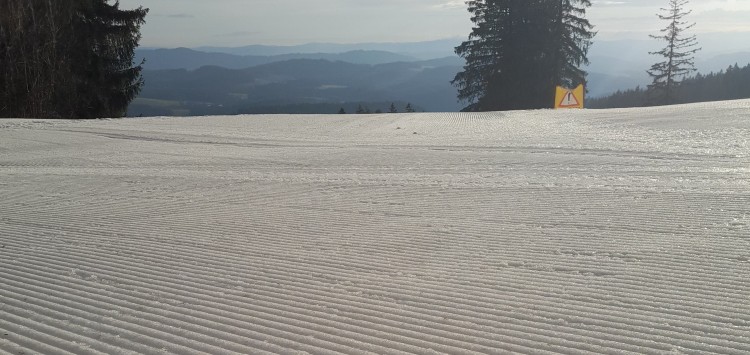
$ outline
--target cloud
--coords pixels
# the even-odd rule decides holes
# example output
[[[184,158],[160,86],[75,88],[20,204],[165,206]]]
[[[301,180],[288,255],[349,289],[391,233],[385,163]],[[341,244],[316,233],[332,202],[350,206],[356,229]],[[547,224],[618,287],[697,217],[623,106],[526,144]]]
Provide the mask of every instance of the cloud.
[[[437,9],[447,9],[462,8],[466,6],[465,1],[466,0],[447,0],[449,1],[444,1],[440,4],[433,5],[432,8]]]
[[[750,31],[750,24],[747,20],[750,16],[750,11],[731,11],[719,9],[695,13],[697,14],[688,19],[688,22],[696,22],[696,32],[735,32],[740,31],[745,32]]]
[[[179,13],[175,14],[171,14],[161,15],[168,18],[181,19],[195,18],[195,16],[193,15],[182,13]]]
[[[256,35],[261,34],[261,32],[255,31],[237,31],[235,32],[225,33],[214,35],[214,37],[240,37]]]
[[[310,1],[288,0],[180,0],[120,0],[123,8],[134,8],[142,5],[152,10],[143,29],[143,43],[147,45],[176,46],[197,46],[218,43],[240,45],[255,43],[294,44],[310,42],[402,42],[466,36],[471,30],[470,14],[466,10],[465,0],[326,0]],[[617,38],[644,38],[665,26],[656,15],[668,0],[592,0],[593,6],[587,10],[587,17],[599,33],[596,39]],[[692,0],[688,7],[695,10],[686,20],[698,23],[692,32],[746,31],[750,26],[749,16],[750,0]]]

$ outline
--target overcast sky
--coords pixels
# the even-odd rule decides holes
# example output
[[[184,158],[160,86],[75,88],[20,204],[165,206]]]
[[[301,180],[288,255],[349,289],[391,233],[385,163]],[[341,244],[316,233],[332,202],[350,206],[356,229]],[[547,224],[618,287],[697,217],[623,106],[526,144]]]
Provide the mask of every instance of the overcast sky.
[[[143,30],[142,45],[152,47],[240,46],[251,44],[287,45],[314,42],[352,43],[369,42],[405,42],[452,38],[465,38],[472,29],[463,0],[204,0],[120,0],[122,8],[146,7],[151,9]],[[664,25],[655,15],[668,0],[599,0],[590,8],[588,17],[595,26],[598,33],[597,39],[646,38]],[[694,33],[719,32],[747,32],[750,39],[750,0],[692,0],[689,6],[694,12],[688,19],[697,23]]]

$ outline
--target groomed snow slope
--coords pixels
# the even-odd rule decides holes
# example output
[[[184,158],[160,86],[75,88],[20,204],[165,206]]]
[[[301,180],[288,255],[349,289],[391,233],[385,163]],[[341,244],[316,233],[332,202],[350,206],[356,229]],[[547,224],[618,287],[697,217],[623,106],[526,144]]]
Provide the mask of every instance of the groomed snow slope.
[[[237,353],[571,353],[709,353],[746,354],[750,352],[750,100],[652,109],[518,112],[508,113],[151,118],[86,122],[0,119],[0,354]]]

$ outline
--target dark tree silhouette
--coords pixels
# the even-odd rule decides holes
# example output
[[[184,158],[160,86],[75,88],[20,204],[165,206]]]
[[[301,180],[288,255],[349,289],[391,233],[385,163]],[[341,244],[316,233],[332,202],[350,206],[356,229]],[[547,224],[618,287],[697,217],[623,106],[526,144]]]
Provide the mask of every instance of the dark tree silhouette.
[[[38,0],[1,0],[0,5],[0,91],[0,117],[94,118],[123,116],[128,105],[137,94],[143,84],[141,77],[141,65],[133,66],[134,51],[140,39],[140,27],[145,21],[148,9],[121,10],[117,1],[112,4],[105,0],[42,1]]]
[[[684,79],[674,87],[674,103],[686,103],[741,99],[750,98],[750,63],[744,67],[735,64],[717,73],[699,74]],[[589,100],[589,108],[639,107],[653,104],[649,100],[648,91],[639,87],[631,90],[620,91],[608,96]]]
[[[585,81],[586,73],[579,67],[587,62],[587,53],[593,37],[592,26],[585,18],[586,9],[592,4],[587,0],[471,0],[466,2],[475,25],[468,39],[455,49],[456,53],[466,60],[464,70],[456,75],[452,83],[458,88],[458,99],[469,104],[464,110],[471,111],[503,110],[553,107],[554,89],[556,85],[574,86]]]
[[[394,103],[391,103],[391,104],[389,108],[389,113],[398,113],[398,111]]]

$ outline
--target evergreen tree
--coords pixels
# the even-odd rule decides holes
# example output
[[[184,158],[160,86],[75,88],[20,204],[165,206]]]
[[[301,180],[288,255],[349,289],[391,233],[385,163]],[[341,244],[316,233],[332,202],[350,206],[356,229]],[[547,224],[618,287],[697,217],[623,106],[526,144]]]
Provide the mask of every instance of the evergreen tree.
[[[411,103],[407,103],[407,104],[405,108],[405,112],[408,113],[414,113],[415,111],[412,106]]]
[[[338,112],[338,114],[346,114],[346,112],[342,106]]]
[[[557,0],[558,8],[556,12],[558,19],[556,23],[558,27],[554,32],[557,36],[552,45],[555,49],[553,65],[555,72],[553,78],[557,80],[553,82],[554,86],[560,85],[565,87],[572,88],[585,83],[586,72],[579,67],[589,64],[587,56],[588,50],[592,43],[592,39],[596,33],[592,31],[593,27],[585,17],[587,8],[591,6],[591,2],[587,0]]]
[[[81,95],[75,110],[80,118],[111,117],[120,117],[126,114],[128,104],[136,97],[143,84],[141,74],[143,62],[133,67],[134,52],[141,38],[140,29],[148,10],[141,9],[129,10],[120,10],[118,0],[111,5],[105,0],[93,0],[79,11],[79,15],[74,20],[75,33],[86,34],[75,38],[72,57],[75,62],[74,75],[82,80],[77,90]]]
[[[468,39],[455,48],[455,52],[466,60],[463,71],[458,73],[451,83],[458,88],[458,99],[471,104],[465,109],[471,111],[480,110],[479,101],[485,98],[487,89],[493,75],[499,71],[503,57],[506,41],[501,32],[505,29],[504,25],[506,14],[501,11],[501,5],[488,0],[466,1],[467,9],[472,15],[471,20],[475,25]]]
[[[620,90],[606,97],[594,98],[588,100],[587,104],[589,108],[609,108],[632,107],[642,107],[646,105],[646,90],[639,86],[634,89],[629,89],[624,91]]]
[[[652,38],[666,41],[666,46],[659,51],[649,53],[662,57],[663,61],[655,63],[647,72],[652,78],[652,84],[648,87],[651,100],[651,104],[659,105],[676,103],[675,89],[684,77],[695,71],[694,54],[701,49],[697,47],[697,40],[695,35],[686,37],[684,32],[693,27],[695,23],[689,24],[682,19],[690,14],[691,10],[685,11],[684,7],[688,4],[689,0],[669,0],[668,8],[662,8],[663,14],[658,14],[659,18],[670,23],[660,31],[662,35],[651,35]]]
[[[586,9],[591,5],[589,0],[471,0],[466,2],[475,25],[468,39],[456,48],[456,53],[466,60],[464,70],[456,75],[452,82],[458,89],[458,99],[470,104],[465,110],[474,111],[544,108],[553,107],[554,89],[556,85],[572,86],[585,81],[585,72],[578,67],[588,62],[586,57],[593,35],[592,26],[585,18]]]
[[[398,111],[394,103],[391,103],[391,104],[389,108],[389,113],[398,113]]]
[[[140,29],[148,10],[141,8],[134,10],[120,10],[118,1],[110,5],[107,0],[42,1],[38,0],[1,0],[0,5],[0,102],[0,117],[88,118],[122,116],[142,85],[141,66],[133,66],[134,50],[140,39]]]
[[[358,106],[358,107],[356,111],[356,114],[364,114],[366,112],[364,108],[363,108],[361,104],[359,105]]]

